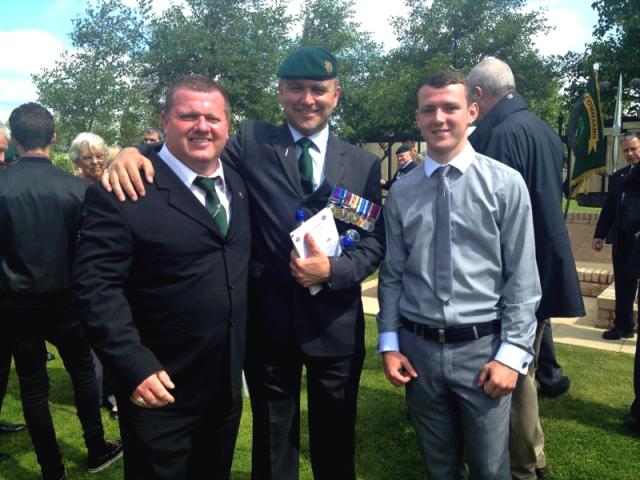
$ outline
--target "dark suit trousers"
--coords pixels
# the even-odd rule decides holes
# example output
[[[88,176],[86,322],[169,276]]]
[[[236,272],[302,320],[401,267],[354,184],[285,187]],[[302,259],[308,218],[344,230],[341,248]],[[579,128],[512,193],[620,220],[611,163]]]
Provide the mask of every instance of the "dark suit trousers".
[[[615,316],[614,324],[616,328],[628,333],[633,331],[633,303],[638,294],[638,279],[637,275],[627,273],[629,256],[634,242],[633,234],[629,232],[620,230],[612,251],[616,299]]]
[[[535,374],[537,380],[542,386],[551,387],[558,383],[564,375],[563,369],[557,361],[551,327],[550,318],[543,321],[545,325],[540,344],[537,367]]]
[[[243,401],[239,395],[233,402],[226,400],[199,407],[183,409],[161,407],[154,409],[137,407],[130,402],[129,395],[120,391],[116,395],[119,413],[120,428],[124,451],[124,480],[182,480],[186,479],[229,480],[234,449],[239,427]]]
[[[0,411],[1,411],[3,403],[4,398],[6,394],[7,387],[11,364],[11,353],[9,348],[0,345]]]
[[[47,340],[57,347],[65,368],[71,377],[78,417],[81,423],[86,447],[89,451],[101,449],[104,442],[104,433],[99,409],[100,405],[99,395],[90,348],[81,326],[70,303],[67,300],[35,308],[2,308],[2,320],[15,325],[24,323],[30,326],[30,331],[23,332],[41,341]],[[45,379],[38,374],[34,389],[48,389],[48,381],[45,367]],[[33,362],[37,361],[39,370],[39,344],[30,346],[35,350]],[[13,355],[18,369],[18,360],[14,349]],[[35,364],[29,368],[33,373],[37,369]]]
[[[254,356],[249,357],[245,370],[250,392],[253,417],[252,480],[298,480],[300,435],[300,398],[302,366],[306,368],[308,403],[309,446],[313,473],[316,480],[355,480],[355,427],[358,387],[364,359],[364,348],[359,349],[354,355],[335,357],[311,357],[304,354],[297,345],[288,348],[272,347],[260,361]]]

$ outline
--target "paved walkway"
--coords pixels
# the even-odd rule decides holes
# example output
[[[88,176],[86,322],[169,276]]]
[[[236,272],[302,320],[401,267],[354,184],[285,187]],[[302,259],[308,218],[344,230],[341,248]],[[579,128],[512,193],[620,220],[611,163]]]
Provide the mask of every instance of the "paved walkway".
[[[596,298],[584,297],[586,312],[586,317],[552,319],[554,342],[560,343],[630,354],[635,354],[636,338],[613,341],[602,340],[602,329],[594,327],[597,317],[597,311]],[[377,298],[377,278],[363,284],[363,301],[365,314],[377,315],[379,309]]]

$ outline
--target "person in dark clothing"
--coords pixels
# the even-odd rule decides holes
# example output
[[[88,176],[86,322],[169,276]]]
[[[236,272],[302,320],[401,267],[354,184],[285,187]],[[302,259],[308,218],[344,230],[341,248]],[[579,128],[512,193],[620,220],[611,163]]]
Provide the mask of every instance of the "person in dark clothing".
[[[585,312],[568,234],[561,210],[563,151],[561,140],[548,125],[528,110],[526,100],[516,91],[514,78],[508,64],[489,56],[473,68],[468,77],[472,100],[478,103],[480,113],[476,128],[468,139],[476,151],[493,158],[517,170],[525,180],[531,200],[535,236],[536,256],[542,290],[542,298],[536,313],[538,324],[535,347],[539,371],[553,370],[554,385],[545,384],[546,378],[540,377],[540,390],[550,389],[554,394],[569,389],[569,379],[564,375],[555,358],[549,320],[552,317],[568,317],[583,316]],[[534,376],[536,367],[531,367],[528,375],[521,377],[512,400],[510,445],[513,479],[528,479],[546,475],[546,462],[543,451],[544,438],[538,417],[537,398]],[[541,360],[549,362],[542,365]]]
[[[14,109],[9,118],[13,139],[20,155],[20,162],[0,173],[0,259],[3,267],[0,273],[0,317],[3,321],[3,333],[0,337],[0,351],[13,355],[19,382],[24,415],[44,480],[64,478],[65,472],[57,442],[48,402],[49,383],[46,368],[45,339],[57,346],[65,366],[72,379],[76,403],[88,452],[88,471],[100,471],[121,456],[120,442],[105,442],[99,409],[98,391],[89,346],[75,312],[71,291],[70,274],[85,183],[54,166],[49,159],[50,148],[56,139],[53,116],[40,104],[28,103]]]
[[[624,423],[627,428],[636,435],[640,435],[640,336],[638,336],[636,347],[634,365],[634,399],[630,408],[630,412],[624,419]],[[632,226],[633,240],[634,246],[630,249],[626,266],[625,273],[635,278],[636,290],[637,288],[638,279],[637,274],[640,270],[640,255],[638,230],[640,230],[640,224],[636,223]],[[624,134],[622,141],[622,149],[626,159],[631,165],[636,164],[640,158],[640,135],[636,132]],[[624,167],[629,169],[628,175],[624,176],[621,182],[621,189],[625,196],[640,195],[640,169],[635,167],[634,168]],[[616,297],[616,309],[618,300]],[[630,300],[633,302],[633,295]]]
[[[407,145],[402,144],[396,151],[396,157],[398,165],[398,169],[390,181],[382,179],[380,183],[381,187],[386,190],[389,190],[394,183],[402,176],[414,169],[417,165],[413,158],[411,148]]]
[[[638,276],[627,271],[628,258],[634,243],[634,235],[638,230],[637,226],[640,221],[640,195],[630,191],[623,194],[622,185],[626,176],[635,170],[640,158],[640,150],[636,133],[624,137],[622,141],[623,152],[629,165],[614,172],[609,183],[609,188],[605,203],[601,211],[595,231],[592,246],[595,251],[601,251],[606,238],[612,245],[612,253],[616,299],[614,324],[613,328],[603,333],[603,338],[607,340],[616,340],[633,337],[633,303],[638,294]]]

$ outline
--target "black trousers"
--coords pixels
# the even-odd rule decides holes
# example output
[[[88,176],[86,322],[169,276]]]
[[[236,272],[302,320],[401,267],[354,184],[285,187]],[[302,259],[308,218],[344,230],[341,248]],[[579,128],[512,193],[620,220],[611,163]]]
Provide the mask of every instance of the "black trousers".
[[[563,370],[557,361],[550,320],[546,318],[544,329],[542,334],[536,372],[536,378],[541,386],[551,387],[559,382],[564,374]]]
[[[2,348],[0,351],[0,411],[1,411],[3,403],[7,388],[11,364],[11,352],[7,348]]]
[[[2,336],[0,351],[10,351],[14,359],[20,387],[24,415],[38,461],[41,467],[44,478],[59,478],[64,471],[48,404],[49,382],[46,367],[46,354],[45,339],[57,347],[65,368],[71,376],[78,416],[82,426],[86,446],[89,451],[101,448],[105,439],[99,409],[99,397],[92,359],[88,342],[70,304],[57,304],[30,308],[0,307],[0,316],[3,320],[7,334]]]
[[[307,381],[309,437],[310,454],[313,473],[316,480],[355,480],[355,428],[358,387],[364,359],[364,347],[360,348],[354,355],[337,357],[311,357],[303,353],[297,345],[287,348],[266,348],[263,344],[263,354],[255,356],[250,353],[245,369],[251,400],[253,415],[252,480],[297,480],[299,467],[300,427],[300,398],[302,367],[306,367]]]
[[[638,276],[633,273],[629,273],[629,255],[633,246],[634,238],[632,233],[624,231],[619,231],[616,242],[613,247],[612,252],[616,300],[614,324],[616,328],[628,333],[633,331],[633,301],[639,296],[638,285]]]
[[[119,414],[119,419],[124,451],[124,480],[189,480],[194,479],[229,480],[234,450],[242,409],[242,400],[239,394],[233,401],[228,399],[216,401],[199,407],[180,408],[175,406],[156,408],[144,408],[133,405],[129,398],[130,393],[116,392]]]

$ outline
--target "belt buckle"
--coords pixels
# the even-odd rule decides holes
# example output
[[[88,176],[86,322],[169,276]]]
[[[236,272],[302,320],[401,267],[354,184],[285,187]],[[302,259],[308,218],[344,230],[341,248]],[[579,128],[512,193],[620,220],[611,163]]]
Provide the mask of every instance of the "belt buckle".
[[[445,343],[445,329],[443,328],[439,328],[438,331],[438,342],[441,343]]]

